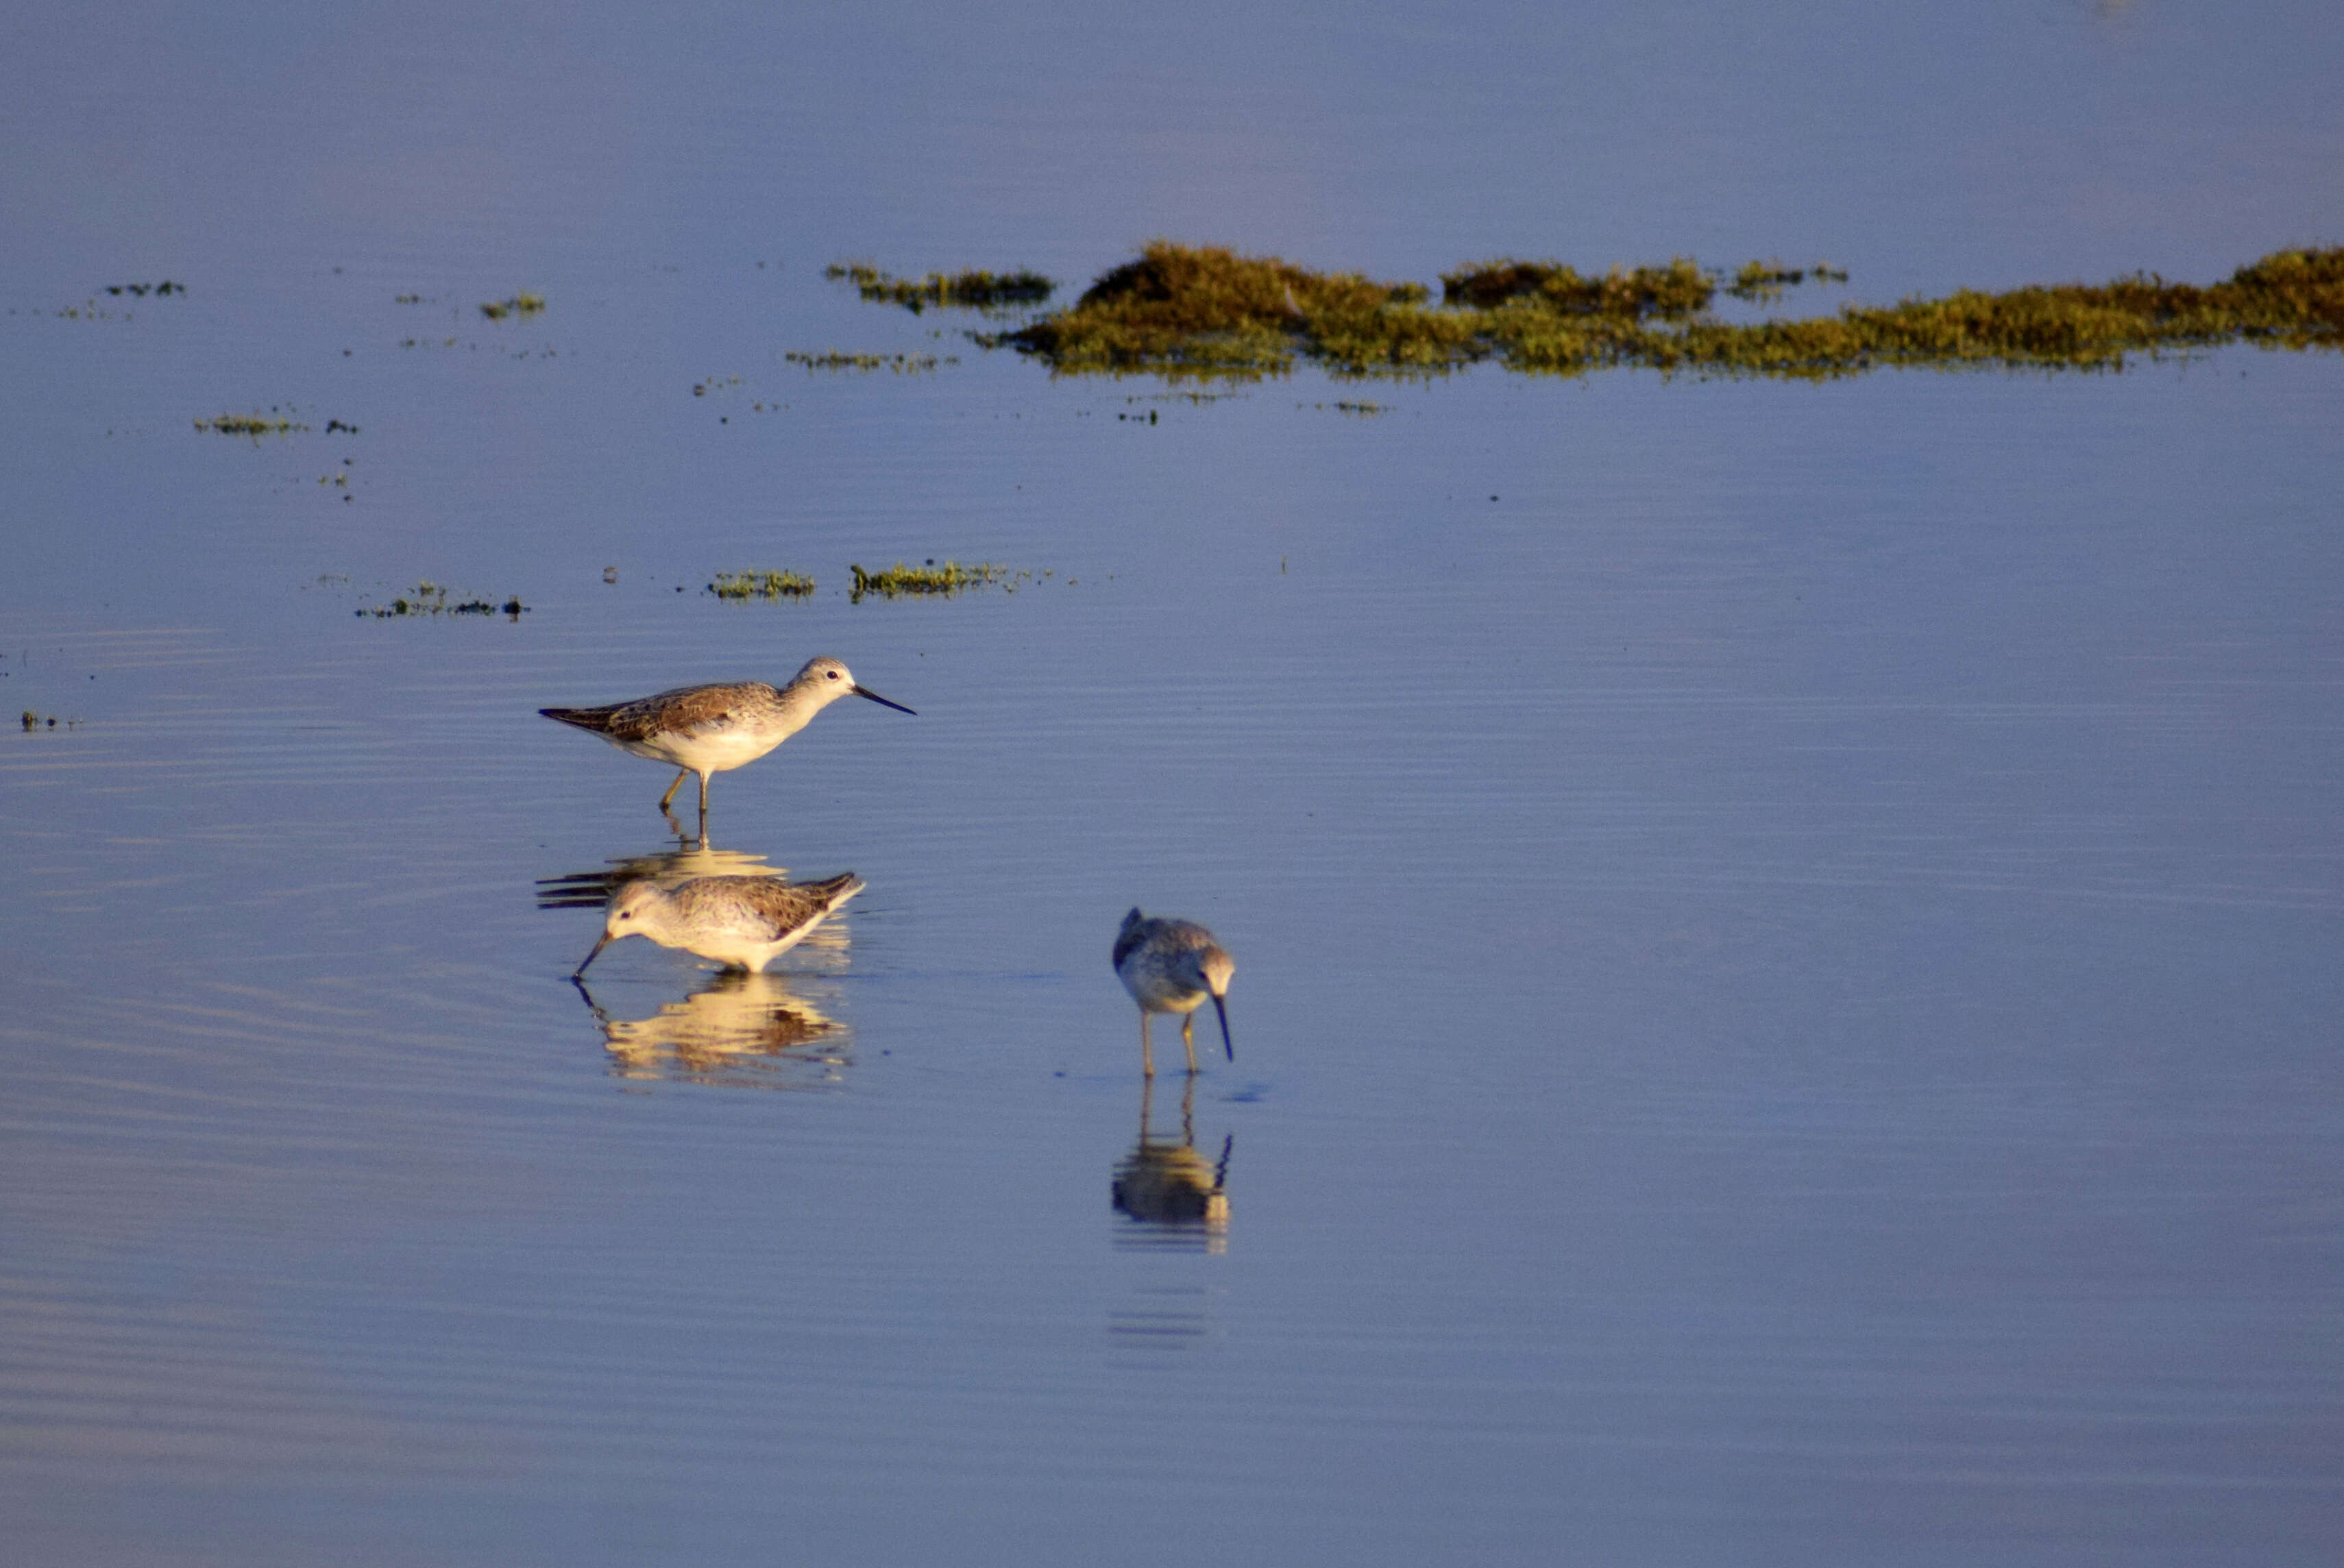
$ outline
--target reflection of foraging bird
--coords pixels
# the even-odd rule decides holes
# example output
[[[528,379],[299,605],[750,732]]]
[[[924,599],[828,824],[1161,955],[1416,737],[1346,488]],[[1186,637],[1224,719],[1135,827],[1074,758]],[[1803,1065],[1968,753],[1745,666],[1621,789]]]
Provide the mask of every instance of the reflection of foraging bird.
[[[681,769],[659,804],[666,811],[688,774],[699,775],[701,827],[705,835],[709,778],[712,773],[738,768],[764,755],[803,727],[829,703],[853,694],[908,713],[914,711],[858,685],[843,662],[823,656],[808,662],[786,686],[778,690],[763,683],[718,683],[678,688],[627,703],[595,708],[550,708],[539,710],[545,716],[600,736],[630,754],[666,763]]]
[[[1149,1034],[1149,1016],[1156,1012],[1180,1013],[1189,1073],[1197,1072],[1193,1038],[1193,1013],[1209,997],[1219,1017],[1228,1057],[1234,1061],[1224,1000],[1234,966],[1230,957],[1204,926],[1182,920],[1146,917],[1135,907],[1124,919],[1113,950],[1113,967],[1140,1008],[1144,1075],[1153,1077]]]
[[[797,944],[865,885],[849,872],[820,882],[793,884],[764,876],[713,876],[696,878],[665,890],[650,882],[631,883],[612,897],[606,913],[605,932],[574,974],[581,976],[609,943],[631,934],[753,972]]]
[[[835,1084],[845,1064],[846,1030],[794,991],[783,976],[727,970],[682,1000],[664,1003],[649,1018],[615,1018],[593,997],[582,977],[574,981],[604,1033],[611,1072],[630,1079],[675,1078],[705,1083],[787,1088],[817,1088]]]

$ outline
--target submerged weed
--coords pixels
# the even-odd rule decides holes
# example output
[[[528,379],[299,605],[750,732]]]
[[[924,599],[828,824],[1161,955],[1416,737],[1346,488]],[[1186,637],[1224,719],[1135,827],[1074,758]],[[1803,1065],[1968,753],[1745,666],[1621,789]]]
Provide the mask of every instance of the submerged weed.
[[[908,596],[950,596],[969,589],[999,583],[1013,592],[1016,583],[1031,579],[1031,572],[1015,572],[990,561],[966,565],[949,560],[939,563],[932,558],[920,567],[901,562],[874,572],[857,564],[849,566],[854,578],[849,602],[859,603],[867,593],[888,599]]]
[[[950,274],[931,273],[917,280],[895,278],[867,263],[842,262],[824,268],[825,278],[853,282],[864,300],[902,306],[916,314],[932,306],[991,310],[1046,302],[1056,286],[1054,280],[1026,268],[1001,275],[981,269]]]
[[[737,601],[809,597],[815,592],[815,579],[803,574],[785,571],[753,571],[730,573],[719,572],[705,591],[721,599]],[[605,581],[615,581],[614,574]]]
[[[353,612],[356,616],[381,619],[414,616],[424,617],[470,615],[489,616],[501,613],[515,622],[530,609],[514,595],[500,605],[480,598],[450,602],[450,590],[428,581],[419,582],[410,595],[402,595],[387,604],[362,608]]]
[[[256,440],[264,434],[287,434],[308,430],[312,427],[288,418],[264,416],[257,410],[251,415],[225,414],[209,420],[198,418],[193,421],[196,430],[249,437]]]
[[[946,357],[941,360],[935,355],[898,353],[853,353],[834,350],[820,352],[789,351],[784,354],[785,362],[803,365],[810,374],[819,370],[856,371],[865,372],[884,369],[899,374],[914,375],[935,371],[941,364],[957,364],[957,357]]]
[[[1282,260],[1158,240],[1099,278],[1074,305],[1015,330],[975,339],[1042,359],[1056,373],[1144,373],[1178,379],[1251,379],[1287,373],[1301,359],[1345,377],[1430,375],[1490,359],[1520,372],[1565,374],[1626,366],[1705,376],[1828,379],[1883,367],[2117,369],[2130,354],[2196,349],[2236,341],[2291,349],[2344,348],[2344,248],[2278,251],[2206,288],[2141,274],[2096,286],[2070,284],[1844,308],[1832,317],[1732,324],[1709,314],[1721,279],[1687,258],[1586,276],[1557,262],[1486,261],[1444,275],[1440,307],[1421,286],[1310,271]],[[1804,281],[1845,282],[1844,269],[1753,261],[1736,271],[1725,292],[1763,301]]]

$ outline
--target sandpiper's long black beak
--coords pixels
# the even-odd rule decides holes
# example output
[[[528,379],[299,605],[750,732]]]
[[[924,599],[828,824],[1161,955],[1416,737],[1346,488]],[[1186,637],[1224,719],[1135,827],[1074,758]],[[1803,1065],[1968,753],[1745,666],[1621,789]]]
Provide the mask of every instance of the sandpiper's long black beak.
[[[898,703],[858,684],[854,684],[850,687],[851,693],[898,711],[916,716],[915,711]]]
[[[1229,1061],[1234,1062],[1233,1046],[1231,1042],[1224,998],[1216,995],[1213,998],[1219,1019],[1225,1041],[1225,1052]]]
[[[583,975],[587,968],[605,947],[613,940],[612,936],[606,931],[573,973],[571,977],[574,981]]]

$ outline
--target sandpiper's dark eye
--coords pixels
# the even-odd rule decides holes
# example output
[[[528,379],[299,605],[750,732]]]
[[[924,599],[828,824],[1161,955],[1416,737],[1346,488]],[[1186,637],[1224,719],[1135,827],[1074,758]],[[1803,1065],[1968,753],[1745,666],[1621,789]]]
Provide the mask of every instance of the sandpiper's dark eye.
[[[631,919],[631,911],[622,911],[618,917],[622,920],[627,920]]]
[[[835,670],[825,672],[827,678],[834,681],[839,678],[839,673]]]

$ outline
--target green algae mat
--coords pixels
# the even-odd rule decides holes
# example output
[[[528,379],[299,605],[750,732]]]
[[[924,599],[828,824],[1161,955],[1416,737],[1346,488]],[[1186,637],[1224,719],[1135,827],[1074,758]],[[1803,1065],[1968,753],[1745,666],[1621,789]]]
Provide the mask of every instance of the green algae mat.
[[[1729,277],[1685,258],[1586,275],[1558,262],[1504,258],[1467,265],[1442,276],[1440,301],[1425,285],[1309,270],[1280,259],[1159,240],[1098,278],[1074,304],[1011,329],[970,334],[981,345],[1031,355],[1057,373],[1247,379],[1288,373],[1304,360],[1342,377],[1427,376],[1489,360],[1521,373],[1571,375],[1623,367],[1705,377],[1836,378],[1884,368],[2117,370],[2128,356],[2192,352],[2237,342],[2298,350],[2344,346],[2344,248],[2278,250],[2207,287],[2138,275],[2098,285],[2056,284],[1873,306],[1849,303],[1833,315],[1744,322],[1721,319],[1713,310],[1719,293],[1762,303],[1808,282],[1844,282],[1844,271],[1752,261]],[[861,265],[833,269],[870,299],[938,307],[1046,301],[1055,285],[1028,272],[1011,291],[994,274],[936,275],[912,284]]]

